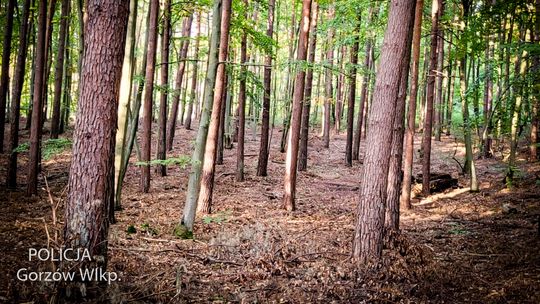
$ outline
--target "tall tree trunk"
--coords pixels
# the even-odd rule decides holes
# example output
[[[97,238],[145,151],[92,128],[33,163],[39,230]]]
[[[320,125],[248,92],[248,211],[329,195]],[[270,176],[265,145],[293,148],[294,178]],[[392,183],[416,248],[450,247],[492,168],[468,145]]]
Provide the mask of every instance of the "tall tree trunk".
[[[433,108],[436,76],[437,70],[437,59],[438,37],[439,20],[442,2],[442,0],[433,0],[432,5],[432,11],[431,40],[429,66],[426,91],[427,96],[426,101],[426,111],[424,123],[422,145],[423,149],[422,166],[422,191],[425,196],[430,195],[431,144],[432,138],[432,129],[434,109]]]
[[[492,158],[492,142],[491,138],[492,128],[491,116],[493,96],[492,93],[493,89],[492,72],[493,66],[491,61],[493,56],[491,51],[492,49],[490,45],[491,37],[489,37],[486,43],[486,52],[485,77],[484,98],[484,109],[483,114],[484,122],[484,126],[482,134],[482,149],[483,157],[488,158]]]
[[[182,32],[182,36],[187,39],[181,44],[181,49],[178,60],[179,64],[177,71],[175,83],[175,92],[173,95],[173,99],[169,116],[167,128],[166,132],[167,134],[167,148],[170,152],[172,149],[176,127],[177,118],[178,114],[179,102],[185,69],[187,56],[189,47],[189,40],[191,29],[192,22],[193,18],[193,14],[189,14],[191,15],[184,21]]]
[[[247,68],[245,65],[247,61],[247,34],[245,30],[242,34],[240,50],[240,60],[241,62],[240,79],[238,97],[238,134],[237,157],[236,181],[240,182],[244,181],[244,150],[245,128],[245,114],[246,92],[246,78]],[[248,0],[243,1],[245,7],[248,7]],[[247,13],[244,13],[244,18],[248,19],[247,18]]]
[[[145,88],[143,109],[141,145],[141,161],[145,163],[141,167],[141,176],[140,180],[141,192],[148,193],[150,186],[150,164],[151,150],[152,118],[154,81],[156,56],[158,28],[157,21],[159,13],[159,0],[150,0],[150,18],[148,30],[148,48],[145,77]]]
[[[269,153],[269,137],[270,115],[270,96],[271,90],[272,66],[272,55],[268,54],[265,58],[265,63],[263,79],[264,92],[263,99],[262,119],[261,128],[261,136],[257,169],[257,176],[267,176],[267,169]],[[267,37],[272,38],[273,34],[274,12],[275,0],[269,0],[268,17]]]
[[[9,83],[9,72],[11,49],[12,36],[13,26],[14,8],[16,4],[16,0],[9,0],[7,5],[6,18],[6,25],[4,29],[4,36],[2,50],[2,63],[0,81],[0,153],[4,153],[4,136],[6,117],[6,108],[8,91]]]
[[[334,121],[336,134],[339,134],[341,130],[341,120],[343,109],[343,91],[344,73],[342,72],[343,62],[345,57],[346,51],[344,44],[338,51],[338,64],[339,62],[338,68],[340,72],[337,77],[336,88],[336,98],[335,109],[334,113],[335,119]]]
[[[448,67],[448,82],[447,91],[446,122],[446,135],[449,136],[451,131],[452,123],[453,105],[454,89],[454,85],[453,64],[453,59],[449,58]],[[448,53],[450,54],[451,49],[452,45],[453,37],[454,36],[450,35],[450,41],[448,45]]]
[[[347,117],[347,129],[346,152],[346,166],[352,166],[353,152],[353,136],[354,114],[355,103],[356,93],[356,78],[357,70],[356,66],[358,62],[359,38],[358,36],[355,36],[353,44],[351,48],[350,56],[351,56],[350,62],[351,64],[349,84],[348,108]],[[360,20],[358,20],[357,31],[360,32]],[[357,35],[360,33],[356,33]]]
[[[372,261],[379,261],[382,255],[385,209],[389,167],[393,132],[393,125],[401,75],[402,60],[406,53],[408,33],[412,22],[415,0],[392,0],[390,6],[388,24],[385,34],[375,86],[372,108],[369,117],[369,132],[367,132],[366,146],[370,147],[366,152],[363,171],[361,177],[357,218],[353,243],[353,258],[360,264]]]
[[[222,104],[220,108],[219,120],[219,124],[217,136],[216,159],[216,164],[221,165],[223,164],[224,136],[225,132],[225,121],[226,115],[227,99],[230,103],[230,95],[228,91],[229,89],[229,84],[230,72],[226,70],[225,72],[223,84],[222,97],[221,95]]]
[[[52,63],[52,39],[54,28],[54,24],[53,24],[56,7],[57,0],[51,0],[48,10],[47,17],[46,35],[45,46],[45,69],[43,97],[43,102],[44,110],[42,116],[42,127],[43,129],[43,124],[47,119],[48,100],[49,80]]]
[[[35,70],[35,76],[33,90],[33,103],[32,120],[30,134],[30,143],[29,160],[27,180],[27,194],[30,195],[37,194],[38,178],[38,166],[40,159],[40,149],[42,132],[41,123],[43,107],[44,72],[46,60],[45,55],[46,22],[47,5],[44,1],[39,1],[39,12],[37,25],[38,29],[37,39],[35,49],[36,55],[34,68]]]
[[[535,75],[533,79],[532,100],[532,118],[530,136],[531,141],[530,150],[530,160],[535,162],[539,157],[538,150],[540,126],[540,85],[538,85],[540,82],[540,50],[536,50],[531,52],[533,62],[531,68],[532,75]],[[535,0],[535,16],[536,18],[534,30],[534,42],[537,46],[540,42],[540,0]]]
[[[123,177],[126,168],[124,164],[129,157],[124,152],[127,142],[126,133],[128,125],[128,120],[127,118],[130,105],[130,99],[132,92],[132,82],[134,71],[135,38],[137,15],[137,0],[130,0],[130,12],[128,20],[128,25],[126,42],[122,67],[122,75],[120,85],[119,99],[118,116],[118,130],[116,135],[115,154],[115,209],[121,209],[121,204],[122,182],[119,177]],[[132,113],[133,116],[137,114]],[[146,41],[145,46],[146,49]]]
[[[199,11],[197,19],[197,33],[194,50],[194,56],[193,69],[191,87],[190,100],[188,104],[186,116],[184,126],[187,130],[191,130],[191,127],[194,103],[197,103],[197,92],[198,70],[199,47],[200,43],[201,21],[201,14]]]
[[[165,0],[162,21],[161,53],[161,85],[162,89],[160,93],[160,105],[159,110],[157,152],[156,159],[161,160],[166,160],[166,136],[167,114],[168,91],[169,73],[169,53],[171,18],[171,0]],[[166,165],[158,165],[157,168],[158,173],[162,176],[166,175]]]
[[[419,82],[419,68],[420,44],[422,25],[424,1],[422,0],[416,0],[415,17],[414,24],[412,48],[411,84],[408,111],[405,148],[404,173],[400,201],[400,205],[406,209],[411,209],[411,193],[412,171],[414,152],[414,141],[416,114],[416,107]]]
[[[61,113],[60,118],[59,133],[62,134],[64,133],[69,124],[70,109],[71,101],[71,93],[72,73],[71,52],[70,48],[65,48],[65,61],[63,69],[63,74],[65,75],[63,81],[63,88],[64,92],[62,98]],[[66,37],[66,45],[69,45],[70,41],[70,34],[68,30]]]
[[[223,104],[222,94],[225,89],[226,66],[225,65],[228,55],[229,33],[231,17],[231,0],[222,0],[222,13],[220,31],[219,54],[218,58],[219,62],[216,74],[216,84],[214,88],[212,111],[204,155],[203,169],[201,179],[201,184],[199,194],[199,200],[198,211],[201,213],[211,213],[212,197],[214,184],[214,180],[216,153],[220,120],[220,115]]]
[[[313,68],[309,68],[307,71],[305,84],[304,101],[302,112],[300,141],[299,150],[298,171],[305,171],[307,168],[308,146],[310,110],[312,99]],[[312,13],[310,25],[310,34],[311,38],[309,48],[308,63],[313,65],[315,59],[317,36],[316,34],[317,28],[318,11],[319,9],[317,1],[312,1],[311,13]]]
[[[186,230],[191,232],[193,228],[201,184],[201,176],[203,163],[205,160],[205,151],[208,135],[210,120],[210,116],[213,110],[214,94],[214,90],[218,65],[218,55],[220,44],[220,35],[222,16],[222,0],[214,0],[212,15],[213,16],[210,40],[209,43],[208,60],[204,92],[202,109],[197,136],[191,162],[191,169],[188,181],[188,188],[186,192],[186,200],[180,225],[175,231],[179,234]]]
[[[126,1],[111,0],[101,1],[89,0],[87,4],[88,12],[88,22],[85,28],[85,43],[84,62],[77,117],[74,135],[73,158],[71,163],[65,212],[64,245],[68,248],[88,250],[94,258],[90,261],[77,261],[77,267],[107,267],[108,214],[114,196],[113,171],[108,169],[113,167],[119,88],[129,9]],[[81,292],[83,297],[86,289],[70,286],[75,293]],[[65,270],[75,266],[66,264]],[[103,52],[106,47],[109,51]]]
[[[325,89],[324,114],[323,119],[323,133],[322,135],[323,145],[325,148],[329,148],[330,134],[331,102],[333,98],[332,85],[333,87],[332,78],[332,73],[331,69],[333,64],[333,37],[334,35],[332,27],[328,34],[327,47],[326,58],[328,66],[325,71],[325,82],[326,80]],[[328,18],[329,20],[333,19],[334,13],[334,8],[330,6],[330,10]]]
[[[411,45],[412,43],[414,23],[410,22],[410,27],[407,36],[407,42],[401,68],[401,75],[396,103],[396,109],[394,119],[390,162],[388,176],[387,193],[385,217],[385,228],[387,232],[391,231],[395,232],[399,230],[400,212],[400,194],[402,179],[402,167],[404,135],[405,111],[408,86],[410,62],[411,58]],[[390,233],[388,237],[393,237]],[[414,11],[410,12],[416,15]]]
[[[434,131],[434,139],[440,142],[441,140],[442,126],[441,113],[443,113],[443,102],[442,104],[443,86],[444,54],[444,46],[443,31],[439,26],[437,37],[438,40],[437,45],[437,59],[436,86],[437,90],[435,95],[433,119]],[[439,13],[440,19],[443,14],[443,7],[442,6]]]
[[[51,126],[50,137],[54,139],[58,138],[59,133],[61,104],[63,72],[64,72],[64,59],[67,33],[69,24],[70,6],[70,0],[62,0],[60,29],[59,33],[57,54],[55,70],[54,89],[53,110],[51,120]]]
[[[28,47],[28,29],[31,28],[30,24],[30,12],[31,0],[25,0],[24,3],[19,34],[19,47],[18,51],[14,77],[12,85],[11,111],[10,120],[10,139],[8,149],[9,157],[8,161],[6,183],[8,188],[15,189],[17,184],[17,161],[18,153],[13,151],[18,147],[19,133],[19,125],[21,96],[24,80]]]

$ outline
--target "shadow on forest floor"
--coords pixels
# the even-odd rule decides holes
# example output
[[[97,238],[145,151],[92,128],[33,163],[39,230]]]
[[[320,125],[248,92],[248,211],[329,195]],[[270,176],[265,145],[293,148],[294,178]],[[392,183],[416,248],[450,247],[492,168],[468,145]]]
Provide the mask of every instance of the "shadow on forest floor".
[[[194,240],[176,240],[172,232],[182,212],[188,169],[169,168],[167,177],[153,176],[150,194],[141,194],[138,190],[139,169],[131,166],[127,174],[123,200],[123,210],[117,213],[118,223],[111,226],[109,237],[109,270],[117,272],[121,280],[110,285],[103,293],[110,301],[157,302],[281,302],[300,303],[319,302],[356,303],[360,302],[491,303],[540,303],[540,239],[537,223],[540,212],[540,164],[520,163],[521,177],[512,190],[507,190],[502,182],[505,165],[498,159],[477,160],[481,191],[473,194],[456,188],[425,201],[415,201],[413,211],[403,211],[401,224],[403,231],[394,249],[386,249],[384,262],[378,270],[358,270],[349,260],[355,219],[360,163],[356,162],[351,169],[344,165],[345,134],[334,135],[329,149],[324,149],[316,135],[310,138],[309,171],[298,174],[298,211],[290,214],[280,209],[284,155],[278,152],[279,133],[275,130],[267,178],[255,177],[259,141],[248,136],[246,144],[246,181],[240,184],[234,180],[235,150],[225,150],[225,165],[217,166],[213,214],[197,218]],[[2,274],[0,278],[0,301],[45,301],[50,298],[54,284],[16,281],[16,271],[24,266],[34,271],[52,268],[50,264],[28,262],[28,248],[45,247],[61,230],[63,206],[59,206],[56,228],[51,223],[51,206],[47,191],[40,191],[40,198],[27,198],[22,190],[13,192],[0,188],[0,239]],[[459,169],[452,157],[462,158],[463,148],[450,137],[445,137],[441,143],[434,141],[433,172],[450,173],[459,180],[460,187],[467,186],[467,178],[458,174]],[[43,165],[54,202],[64,199],[70,151],[66,151]],[[172,155],[190,155],[191,140],[196,132],[179,129]],[[0,175],[5,176],[5,155],[1,158]],[[137,232],[128,233],[129,226]],[[415,163],[415,173],[421,168]]]

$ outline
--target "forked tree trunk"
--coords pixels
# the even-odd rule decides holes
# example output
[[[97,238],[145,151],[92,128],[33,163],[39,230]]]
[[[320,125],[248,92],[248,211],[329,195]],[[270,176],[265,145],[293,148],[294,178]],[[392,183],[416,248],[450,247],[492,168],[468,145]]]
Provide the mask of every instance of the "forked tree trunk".
[[[418,89],[420,46],[421,33],[422,25],[424,1],[422,0],[416,0],[415,17],[414,24],[412,48],[411,85],[408,109],[408,114],[406,134],[404,169],[400,201],[400,205],[405,209],[411,209],[411,193],[412,171],[414,152],[414,140],[416,116],[416,108]]]
[[[6,19],[6,24],[4,30],[3,44],[2,51],[2,61],[0,81],[0,153],[4,153],[4,136],[6,117],[6,108],[9,85],[9,71],[11,50],[14,9],[17,1],[13,0],[9,0],[7,4]]]
[[[208,55],[208,60],[204,92],[202,109],[197,136],[191,162],[191,169],[188,181],[188,188],[186,192],[186,200],[180,225],[175,229],[178,234],[186,230],[192,232],[196,213],[199,195],[202,166],[205,159],[205,150],[208,134],[210,119],[214,98],[214,89],[216,81],[216,76],[218,64],[218,56],[222,13],[222,0],[214,0],[212,15],[213,15],[209,48]]]
[[[204,214],[211,213],[212,199],[214,180],[216,153],[220,120],[220,115],[223,104],[222,94],[225,89],[226,66],[225,65],[228,55],[229,33],[231,17],[231,0],[222,0],[222,13],[220,31],[219,54],[218,58],[219,62],[216,74],[216,81],[214,91],[212,110],[204,154],[204,158],[199,195],[199,202],[197,211]]]
[[[141,162],[145,162],[141,167],[141,176],[140,180],[141,192],[148,193],[150,186],[150,167],[151,147],[153,96],[157,40],[157,21],[159,13],[159,0],[151,0],[150,5],[150,18],[148,30],[148,48],[145,77],[145,88],[143,108],[141,151]]]
[[[312,99],[313,68],[309,68],[306,75],[303,110],[302,109],[301,129],[299,150],[298,171],[304,171],[307,169],[308,147],[309,127],[310,111]],[[317,37],[316,33],[317,29],[318,9],[319,11],[318,3],[313,0],[311,10],[310,35],[311,38],[309,47],[308,62],[313,65],[315,59],[316,45]]]
[[[442,3],[442,0],[433,0],[431,18],[432,16],[430,54],[429,63],[429,68],[427,78],[427,83],[426,92],[427,96],[426,101],[426,112],[424,122],[422,146],[423,147],[422,168],[422,191],[425,196],[430,195],[430,180],[431,158],[432,127],[433,123],[435,83],[437,70],[437,63],[438,33],[440,12]]]
[[[76,266],[82,269],[88,267],[107,267],[108,214],[114,195],[113,172],[114,152],[119,88],[129,9],[127,1],[111,0],[100,1],[90,0],[87,2],[88,16],[88,23],[85,29],[85,43],[84,62],[77,117],[74,135],[73,156],[71,163],[65,212],[64,245],[68,248],[88,250],[93,257],[91,261],[77,261]],[[93,288],[83,288],[72,284],[68,287],[75,293]],[[74,267],[76,263],[66,263],[64,269]],[[84,285],[94,283],[83,283],[79,277],[75,280]],[[108,49],[107,53],[102,51]]]
[[[60,28],[58,42],[58,49],[55,70],[54,89],[53,110],[51,120],[50,138],[58,139],[61,114],[60,112],[61,108],[62,84],[64,68],[64,59],[67,33],[69,25],[70,5],[70,0],[62,0]]]
[[[158,128],[157,151],[156,159],[161,160],[166,160],[166,137],[167,115],[168,94],[169,72],[169,51],[171,24],[171,0],[165,0],[162,19],[161,55],[161,77],[160,81],[162,89],[160,93],[160,100],[158,124],[159,128]],[[157,170],[159,175],[164,176],[166,175],[166,165],[158,165]]]
[[[8,161],[6,183],[8,188],[15,189],[17,184],[17,163],[18,153],[14,151],[18,144],[19,137],[20,109],[22,88],[23,88],[27,54],[28,48],[28,32],[30,20],[30,10],[31,0],[25,0],[24,2],[19,35],[20,42],[18,51],[14,77],[12,87],[11,109],[10,122],[10,137],[8,149],[9,157]]]
[[[406,53],[407,39],[410,25],[413,21],[414,0],[392,0],[390,6],[388,24],[385,34],[375,86],[372,108],[369,117],[369,132],[367,132],[366,146],[370,147],[366,152],[360,186],[357,218],[353,243],[353,257],[359,265],[367,262],[380,260],[382,254],[386,198],[390,157],[393,134],[392,130],[401,74],[402,60]]]
[[[288,211],[295,211],[296,180],[297,170],[298,150],[302,113],[302,105],[304,94],[305,77],[306,73],[305,68],[300,67],[296,74],[293,98],[290,128],[288,140],[285,168],[283,206]],[[297,61],[305,61],[307,57],[310,22],[310,13],[312,0],[302,0],[302,11],[300,23],[300,27],[297,57]]]
[[[269,153],[269,138],[270,116],[270,96],[271,92],[272,64],[272,55],[267,55],[265,58],[265,63],[263,79],[264,92],[263,101],[261,131],[261,136],[257,169],[257,176],[267,176],[267,169]],[[269,0],[268,17],[268,26],[266,34],[269,38],[273,38],[274,8],[276,0]]]
[[[46,21],[47,3],[43,1],[39,1],[37,29],[38,32],[35,49],[36,55],[34,67],[35,71],[35,76],[33,90],[33,107],[31,120],[29,160],[27,180],[27,194],[32,195],[37,194],[38,178],[38,166],[40,159],[40,148],[42,132],[42,128],[43,96],[43,89],[45,85],[44,80],[44,72],[46,60],[45,55]]]

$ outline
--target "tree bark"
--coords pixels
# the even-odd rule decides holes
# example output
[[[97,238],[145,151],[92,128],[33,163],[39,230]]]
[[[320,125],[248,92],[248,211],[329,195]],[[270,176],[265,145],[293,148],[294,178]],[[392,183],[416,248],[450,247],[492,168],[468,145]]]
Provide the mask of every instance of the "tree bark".
[[[349,88],[347,120],[347,124],[346,157],[346,166],[352,166],[353,155],[353,136],[354,114],[355,103],[356,93],[356,77],[357,71],[356,66],[358,62],[359,37],[355,36],[353,44],[351,48],[351,57],[350,62],[352,66],[349,75],[350,79]],[[357,31],[361,30],[360,29],[360,20],[358,20]]]
[[[17,184],[17,163],[18,153],[13,151],[18,147],[20,110],[21,96],[24,80],[28,47],[28,29],[31,28],[30,24],[30,12],[31,0],[25,0],[24,3],[19,34],[19,38],[20,42],[18,51],[14,77],[12,85],[12,90],[10,123],[10,139],[8,149],[9,157],[8,161],[6,183],[8,188],[15,189]]]
[[[201,13],[198,13],[197,24],[197,33],[194,50],[194,56],[195,56],[193,64],[193,69],[191,87],[190,99],[187,110],[184,126],[186,130],[191,130],[191,127],[194,103],[197,103],[197,93],[198,69],[199,47],[200,43],[201,21]]]
[[[308,143],[310,119],[310,111],[312,99],[313,68],[307,69],[304,97],[304,102],[302,111],[301,128],[299,152],[298,171],[304,171],[307,169]],[[313,64],[315,60],[316,46],[317,37],[316,33],[317,29],[318,9],[319,10],[318,4],[315,0],[312,4],[312,15],[310,25],[310,34],[311,38],[309,48],[308,63]]]
[[[93,261],[77,261],[77,267],[107,267],[108,214],[114,195],[113,170],[108,169],[113,167],[119,88],[129,9],[127,1],[111,0],[88,0],[88,18],[85,30],[85,39],[84,65],[81,77],[79,105],[74,135],[73,153],[68,184],[68,192],[65,209],[64,246],[68,248],[89,250]],[[73,292],[81,292],[84,298],[84,290],[91,290],[72,286]],[[67,263],[63,268],[68,269],[76,265]]]
[[[533,60],[531,70],[534,75],[533,84],[532,97],[532,118],[530,136],[531,141],[530,150],[530,160],[533,161],[539,159],[538,148],[539,143],[540,121],[540,86],[538,85],[540,82],[540,51],[536,50],[532,55]],[[537,46],[540,42],[540,0],[535,0],[535,16],[536,18],[534,30],[534,41]]]
[[[369,122],[369,132],[367,132],[366,146],[370,147],[366,152],[363,171],[361,177],[357,218],[353,243],[353,258],[360,264],[372,261],[380,261],[382,254],[385,209],[387,194],[387,185],[393,133],[393,126],[400,79],[402,74],[401,69],[403,57],[406,53],[407,38],[413,16],[415,1],[411,0],[402,1],[392,0],[390,6],[388,24],[385,34],[375,86],[371,112],[368,118]]]
[[[7,3],[6,20],[6,25],[4,31],[4,35],[2,51],[2,63],[0,81],[0,153],[4,153],[4,137],[6,117],[6,108],[8,92],[9,82],[9,71],[11,50],[12,36],[13,24],[14,8],[16,4],[16,0],[11,0]]]
[[[161,86],[159,115],[158,126],[159,124],[158,133],[157,152],[156,159],[161,160],[166,160],[166,137],[167,115],[168,92],[169,72],[169,51],[171,24],[171,0],[165,0],[162,21],[161,53]],[[158,165],[157,168],[158,174],[162,176],[166,176],[166,165]]]
[[[332,80],[332,73],[331,69],[333,64],[333,37],[334,35],[332,27],[328,32],[327,48],[326,57],[328,66],[325,72],[325,82],[326,80],[325,89],[324,114],[323,121],[323,133],[322,135],[323,145],[325,148],[329,148],[330,134],[331,102],[333,98],[333,94],[332,89],[333,85]],[[329,17],[328,18],[329,20],[333,19],[334,13],[334,8],[330,7]]]
[[[270,116],[270,96],[271,90],[272,66],[272,55],[268,54],[265,58],[265,63],[263,79],[264,92],[263,99],[262,119],[261,128],[261,136],[257,169],[257,176],[267,176],[267,171],[269,152],[269,138]],[[268,17],[268,26],[266,34],[269,38],[273,38],[274,8],[276,0],[269,0]]]
[[[214,180],[216,154],[221,108],[223,104],[222,95],[225,88],[225,79],[226,69],[225,62],[228,55],[229,33],[231,17],[231,0],[222,0],[222,7],[220,33],[219,52],[216,76],[216,83],[214,89],[212,111],[204,155],[203,169],[199,194],[199,199],[198,212],[205,214],[211,213],[212,199]]]
[[[431,157],[431,151],[432,131],[434,108],[433,110],[435,88],[435,84],[437,69],[437,58],[438,38],[439,20],[442,0],[433,0],[432,5],[431,43],[430,48],[429,68],[427,78],[427,83],[426,92],[427,96],[426,101],[426,112],[424,122],[422,146],[423,147],[422,168],[422,191],[425,196],[430,195],[430,179]]]
[[[145,193],[149,193],[150,183],[150,168],[151,146],[153,95],[157,40],[157,21],[159,13],[159,0],[150,0],[150,18],[148,30],[148,48],[145,77],[145,88],[143,108],[141,151],[141,161],[145,163],[141,167],[141,176],[140,181],[141,191]]]
[[[404,171],[400,201],[400,205],[405,209],[411,209],[411,195],[412,171],[414,152],[414,141],[416,114],[416,107],[418,91],[418,86],[420,47],[421,32],[423,15],[424,0],[417,0],[416,2],[412,49],[411,83],[410,95],[409,99],[405,149]]]
[[[296,74],[293,98],[291,120],[287,148],[285,168],[284,189],[283,206],[288,211],[295,211],[296,180],[297,170],[298,150],[301,122],[302,106],[304,95],[305,76],[306,74],[305,68],[300,67]],[[297,57],[297,61],[305,61],[307,57],[310,21],[311,0],[302,0],[302,13],[301,17]]]
[[[442,125],[441,114],[444,112],[442,100],[443,90],[443,85],[444,53],[444,46],[443,31],[439,26],[437,37],[438,40],[437,45],[437,65],[436,86],[437,90],[435,95],[433,119],[434,131],[434,140],[441,142]],[[439,13],[439,18],[441,18],[444,10],[444,6],[441,6]]]
[[[242,34],[240,50],[240,59],[241,65],[238,98],[238,134],[237,157],[236,180],[238,182],[244,181],[244,151],[245,129],[245,114],[246,92],[246,78],[247,68],[245,65],[247,61],[247,34],[245,30]],[[244,6],[248,8],[248,1],[244,0]],[[244,13],[244,18],[247,19],[247,13]]]
[[[167,130],[167,150],[171,152],[176,128],[177,117],[178,115],[179,102],[183,80],[186,64],[186,60],[188,52],[189,46],[189,40],[191,29],[192,22],[193,18],[193,14],[190,14],[183,25],[182,36],[187,39],[182,43],[181,48],[180,54],[178,59],[179,63],[176,76],[175,85],[175,92],[173,95],[173,99],[169,116]]]

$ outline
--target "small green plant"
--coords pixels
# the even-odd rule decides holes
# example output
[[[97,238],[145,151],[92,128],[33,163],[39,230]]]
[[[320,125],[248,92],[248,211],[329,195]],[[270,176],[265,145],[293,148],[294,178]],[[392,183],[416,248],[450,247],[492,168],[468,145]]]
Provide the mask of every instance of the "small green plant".
[[[213,216],[208,215],[203,217],[202,219],[205,224],[216,223],[220,224],[221,223],[226,222],[231,215],[231,211],[229,210],[228,210],[224,212],[220,212]]]
[[[453,228],[449,230],[450,235],[451,234],[458,235],[464,235],[469,234],[469,231],[465,229],[462,225],[456,223],[452,224]]]
[[[137,231],[134,225],[129,225],[126,231],[129,234],[133,234],[137,233]]]
[[[69,148],[73,145],[71,140],[66,138],[60,138],[58,139],[50,139],[43,141],[42,152],[42,156],[43,160],[47,160]],[[21,144],[12,151],[12,153],[20,153],[25,152],[29,150],[30,146],[28,142]]]
[[[181,224],[179,224],[175,226],[173,233],[177,238],[184,239],[193,239],[193,232],[188,230],[187,227]]]
[[[173,157],[165,159],[166,160],[155,159],[148,162],[144,161],[139,161],[135,163],[135,165],[140,166],[150,166],[161,165],[165,166],[178,165],[183,169],[185,169],[188,164],[189,164],[191,159],[188,156],[182,155],[178,157]]]
[[[152,236],[155,236],[159,234],[158,230],[154,228],[150,227],[151,226],[147,223],[145,223],[141,225],[141,231],[146,233]]]

